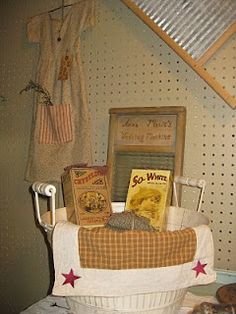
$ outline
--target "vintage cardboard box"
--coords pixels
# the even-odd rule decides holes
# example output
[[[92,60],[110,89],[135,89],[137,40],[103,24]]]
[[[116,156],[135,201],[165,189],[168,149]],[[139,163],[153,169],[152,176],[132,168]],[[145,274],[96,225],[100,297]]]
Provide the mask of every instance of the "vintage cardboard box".
[[[71,222],[83,226],[100,226],[104,225],[111,214],[111,205],[108,186],[107,184],[106,167],[100,166],[94,167],[84,167],[68,168],[62,176],[62,181],[64,200],[67,212],[67,219]]]
[[[166,170],[146,169],[133,169],[131,175],[126,201],[125,210],[129,210],[133,212],[139,216],[148,218],[151,226],[153,226],[157,231],[161,231],[165,230],[166,226],[166,220],[168,213],[168,207],[170,206],[172,189],[172,184],[171,171]]]

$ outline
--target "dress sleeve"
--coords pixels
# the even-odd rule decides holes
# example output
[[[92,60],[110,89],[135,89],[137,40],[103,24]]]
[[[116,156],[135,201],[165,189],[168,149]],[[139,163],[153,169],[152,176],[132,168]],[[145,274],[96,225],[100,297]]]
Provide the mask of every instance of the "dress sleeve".
[[[86,14],[85,19],[83,25],[83,30],[87,30],[86,29],[94,26],[95,25],[96,17],[96,0],[88,0],[90,1],[85,1],[87,6],[84,12]]]
[[[38,43],[40,40],[40,18],[39,16],[35,16],[31,18],[27,25],[27,30],[28,40],[31,42]]]
[[[91,5],[89,13],[87,27],[91,27],[95,26],[96,16],[96,12],[95,8],[96,4],[95,0],[92,0],[90,5]]]

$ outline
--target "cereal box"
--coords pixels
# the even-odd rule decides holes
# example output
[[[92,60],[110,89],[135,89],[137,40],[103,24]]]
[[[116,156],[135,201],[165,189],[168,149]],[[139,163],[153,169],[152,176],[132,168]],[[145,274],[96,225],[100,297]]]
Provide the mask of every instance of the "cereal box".
[[[63,192],[65,205],[67,212],[67,219],[71,222],[83,226],[100,226],[104,225],[111,214],[111,205],[108,186],[107,184],[106,167],[100,166],[88,167],[68,168],[62,177]]]
[[[133,212],[139,216],[145,217],[149,219],[150,225],[154,227],[156,230],[161,231],[165,230],[166,222],[167,210],[170,204],[171,198],[172,187],[171,172],[167,170],[145,169],[133,169],[131,175],[127,196],[126,202],[125,209]]]

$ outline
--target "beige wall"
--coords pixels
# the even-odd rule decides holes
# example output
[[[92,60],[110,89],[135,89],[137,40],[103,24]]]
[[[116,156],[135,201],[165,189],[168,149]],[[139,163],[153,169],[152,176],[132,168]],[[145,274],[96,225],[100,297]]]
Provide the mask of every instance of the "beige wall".
[[[203,210],[210,217],[216,249],[216,267],[236,270],[235,245],[236,241],[235,228],[236,203],[235,184],[235,166],[236,162],[235,135],[236,120],[235,112],[227,105],[173,52],[146,26],[118,0],[99,0],[97,11],[97,23],[94,29],[83,34],[81,47],[86,75],[93,127],[94,162],[103,165],[106,161],[108,118],[108,111],[110,107],[183,105],[187,108],[186,146],[185,153],[184,174],[188,176],[203,177],[207,182],[207,189],[204,197]],[[50,252],[47,248],[42,231],[36,226],[31,195],[29,191],[30,184],[24,181],[24,173],[30,136],[31,120],[33,104],[33,96],[30,92],[20,96],[19,92],[35,74],[38,54],[38,47],[27,42],[26,33],[26,23],[29,17],[59,5],[60,1],[11,0],[0,4],[1,23],[0,36],[1,43],[0,56],[0,94],[7,99],[0,103],[1,170],[0,189],[0,205],[1,277],[0,298],[4,314],[17,313],[25,307],[45,296],[50,289]],[[236,63],[235,56],[236,38],[234,35],[207,66],[231,92],[235,94],[235,71]],[[187,207],[194,206],[194,193],[185,191],[182,204]]]
[[[46,9],[51,5],[53,1],[1,1],[0,8],[1,15],[0,20],[1,27],[0,32],[1,47],[0,52],[0,71],[1,75],[0,82],[0,95],[5,97],[6,101],[0,103],[0,135],[1,150],[0,209],[1,225],[0,230],[1,248],[0,252],[1,274],[0,300],[2,313],[17,313],[25,307],[46,295],[49,287],[49,277],[48,254],[43,235],[35,223],[31,194],[29,192],[29,184],[24,181],[24,174],[27,157],[27,153],[30,135],[32,110],[33,106],[33,95],[29,93],[21,98],[19,91],[24,88],[30,78],[34,78],[38,48],[27,42],[25,30],[27,21],[30,16]]]

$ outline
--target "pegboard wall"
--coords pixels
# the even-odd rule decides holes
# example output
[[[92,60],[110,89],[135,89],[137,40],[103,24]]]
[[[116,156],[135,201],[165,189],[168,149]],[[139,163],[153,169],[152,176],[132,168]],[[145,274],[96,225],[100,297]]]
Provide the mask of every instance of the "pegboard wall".
[[[236,234],[235,230],[236,216],[235,168],[236,162],[235,133],[236,129],[236,112],[232,109],[201,79],[154,33],[119,0],[97,0],[96,25],[82,34],[81,51],[87,86],[93,134],[94,164],[106,164],[109,116],[108,112],[111,107],[185,106],[187,110],[187,119],[184,164],[184,175],[207,180],[202,210],[210,219],[215,245],[215,267],[228,270],[236,270]],[[61,5],[61,0],[1,1],[1,35],[0,92],[0,113],[1,117],[0,134],[4,149],[1,154],[0,204],[1,240],[1,261],[2,267],[1,280],[1,300],[8,310],[4,313],[18,313],[24,307],[45,295],[50,285],[48,259],[48,253],[42,233],[36,226],[31,197],[29,191],[29,184],[24,181],[24,171],[26,164],[32,114],[33,95],[27,93],[19,97],[19,92],[35,75],[39,46],[28,43],[26,36],[26,23],[30,17]],[[229,40],[205,66],[235,97],[236,34]],[[196,192],[185,189],[182,198],[182,206],[190,208],[195,207]],[[58,194],[58,207],[62,203],[61,190]],[[13,287],[9,284],[18,279]]]
[[[84,64],[86,71],[93,129],[97,131],[93,133],[94,156],[95,163],[100,164],[106,163],[109,114],[108,109],[114,107],[151,106],[168,106],[173,105],[187,106],[187,122],[185,152],[184,175],[206,179],[207,185],[202,210],[210,218],[216,249],[216,267],[231,270],[236,270],[236,239],[235,227],[236,219],[235,164],[235,127],[236,123],[235,112],[201,79],[154,33],[124,5],[118,1],[110,1],[100,0],[97,7],[97,23],[93,30],[84,34],[84,39],[82,48]],[[236,48],[236,35],[234,35],[214,56],[206,65],[207,70],[223,84],[232,95],[236,96],[235,86]],[[197,191],[185,189],[183,195],[182,205],[194,209],[197,196]]]

